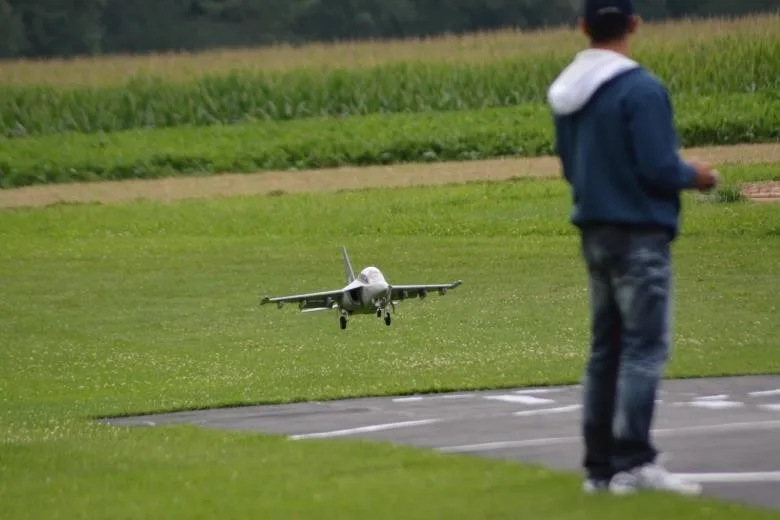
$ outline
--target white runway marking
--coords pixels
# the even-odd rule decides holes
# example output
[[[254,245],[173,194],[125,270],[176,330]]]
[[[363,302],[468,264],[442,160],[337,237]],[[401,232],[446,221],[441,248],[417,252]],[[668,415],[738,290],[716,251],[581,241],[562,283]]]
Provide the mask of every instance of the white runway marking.
[[[525,395],[498,395],[496,396],[485,396],[485,399],[490,400],[504,401],[504,402],[525,404],[527,405],[550,404],[555,403],[555,400],[534,397]]]
[[[750,392],[749,395],[753,397],[775,396],[780,396],[780,389],[776,389],[774,390],[762,391]]]
[[[562,388],[555,388],[538,388],[519,390],[513,392],[513,393],[522,395],[537,394],[546,394],[558,392],[565,390]]]
[[[410,421],[380,424],[332,431],[306,434],[291,435],[288,439],[295,440],[338,437],[351,435],[361,433],[367,433],[401,428],[426,425],[435,423],[439,421],[438,419],[428,419],[426,420]]]
[[[675,473],[680,477],[701,483],[735,483],[748,482],[752,483],[757,482],[780,482],[780,471],[769,471],[765,472],[748,472],[726,473]]]
[[[569,406],[565,406],[554,408],[550,408],[529,410],[516,412],[513,413],[514,416],[530,416],[545,415],[559,413],[564,413],[578,410],[582,408],[582,405],[571,405]]]
[[[442,452],[464,452],[487,451],[509,448],[517,448],[541,446],[549,446],[559,444],[578,443],[582,441],[581,436],[571,436],[569,437],[559,437],[492,442],[436,448]],[[780,421],[763,421],[759,422],[728,423],[724,424],[693,426],[676,428],[658,429],[652,430],[654,435],[676,435],[690,433],[707,433],[746,430],[756,430],[766,428],[780,428]]]
[[[723,394],[720,395],[702,396],[694,398],[697,400],[711,400],[722,401],[727,399],[729,395]]]
[[[714,409],[721,409],[738,408],[744,406],[744,403],[740,402],[733,401],[715,400],[703,400],[686,403],[678,403],[678,405],[685,406],[689,406],[701,408]]]
[[[449,452],[454,453],[463,452],[486,451],[508,448],[534,447],[537,446],[549,446],[559,444],[565,444],[581,441],[581,437],[555,437],[549,438],[532,439],[512,441],[502,441],[465,445],[436,448],[439,452]]]
[[[391,399],[393,402],[398,403],[413,402],[417,402],[425,400],[442,399],[452,400],[459,399],[466,399],[475,397],[476,394],[470,393],[468,394],[448,394],[440,395],[418,396],[399,397]]]

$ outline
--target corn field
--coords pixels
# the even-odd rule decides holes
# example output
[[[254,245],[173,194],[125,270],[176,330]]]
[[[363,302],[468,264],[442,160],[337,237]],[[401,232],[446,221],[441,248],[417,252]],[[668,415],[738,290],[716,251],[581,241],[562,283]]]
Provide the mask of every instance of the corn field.
[[[101,69],[110,74],[122,69],[119,57],[95,61],[90,72],[97,80],[86,79],[84,64],[43,63],[33,70],[27,62],[3,65],[0,92],[0,133],[11,138],[63,132],[110,132],[142,128],[221,125],[258,121],[279,121],[315,117],[345,117],[381,114],[454,111],[516,106],[525,103],[543,103],[548,85],[582,43],[573,32],[560,30],[529,35],[511,33],[443,39],[451,48],[447,54],[439,41],[399,44],[353,44],[354,64],[345,64],[337,49],[331,49],[332,62],[322,58],[319,67],[305,61],[304,51],[291,54],[303,62],[299,67],[263,66],[264,62],[276,63],[274,52],[289,56],[292,51],[283,49],[256,51],[262,58],[253,59],[251,54],[233,54],[233,69],[219,70],[208,63],[219,58],[206,54],[201,72],[193,73],[196,63],[191,56],[173,57],[125,58],[134,74],[117,83],[100,79]],[[746,22],[706,22],[662,25],[648,29],[647,40],[637,40],[635,57],[667,83],[674,97],[687,94],[712,95],[766,91],[780,88],[780,17],[753,18],[753,28]],[[414,48],[430,50],[437,59],[423,53],[413,58]],[[138,63],[154,63],[157,71],[145,70]],[[325,55],[326,46],[313,46],[314,54]],[[388,49],[388,59],[382,59],[381,49]],[[68,82],[70,70],[79,78]],[[513,39],[521,50],[512,50]]]

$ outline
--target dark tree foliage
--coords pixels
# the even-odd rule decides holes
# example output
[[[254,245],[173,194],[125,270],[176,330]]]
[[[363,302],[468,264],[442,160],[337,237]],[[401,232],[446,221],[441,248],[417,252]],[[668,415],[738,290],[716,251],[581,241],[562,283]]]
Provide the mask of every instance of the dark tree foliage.
[[[297,43],[323,41],[430,36],[513,27],[531,29],[574,23],[578,16],[581,0],[58,0],[0,0],[0,58],[27,57],[63,57],[104,53],[139,53],[176,50],[199,50],[218,47],[252,46],[274,43]],[[780,10],[780,0],[636,0],[641,14],[647,20],[662,20],[667,18],[741,15]]]

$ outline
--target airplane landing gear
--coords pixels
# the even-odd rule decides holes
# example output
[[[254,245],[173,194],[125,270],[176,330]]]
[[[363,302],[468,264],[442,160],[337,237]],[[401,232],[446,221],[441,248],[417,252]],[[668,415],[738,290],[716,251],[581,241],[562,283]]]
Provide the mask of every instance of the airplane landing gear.
[[[390,326],[391,324],[391,316],[389,312],[385,314],[385,316],[384,320],[387,326]]]
[[[382,316],[382,312],[381,308],[377,308],[376,311],[376,316],[377,318],[381,318]]]
[[[340,313],[340,328],[343,330],[347,328],[347,324],[349,315],[349,312],[342,309]]]

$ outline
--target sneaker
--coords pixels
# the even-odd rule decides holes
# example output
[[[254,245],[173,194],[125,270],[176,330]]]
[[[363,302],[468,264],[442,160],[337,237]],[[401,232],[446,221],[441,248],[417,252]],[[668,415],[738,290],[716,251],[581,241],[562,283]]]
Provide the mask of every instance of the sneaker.
[[[687,481],[671,473],[658,464],[647,464],[630,471],[618,473],[610,483],[609,488],[612,493],[619,495],[631,494],[641,489],[660,491],[666,491],[689,496],[698,495],[702,492],[700,484]]]
[[[601,479],[587,478],[583,484],[583,492],[589,494],[593,494],[609,490],[609,480]]]

